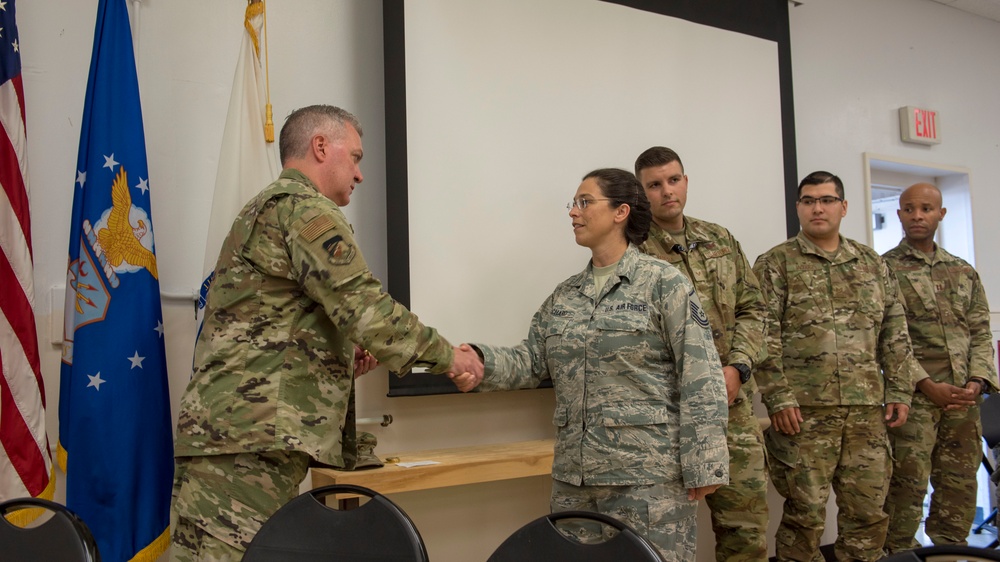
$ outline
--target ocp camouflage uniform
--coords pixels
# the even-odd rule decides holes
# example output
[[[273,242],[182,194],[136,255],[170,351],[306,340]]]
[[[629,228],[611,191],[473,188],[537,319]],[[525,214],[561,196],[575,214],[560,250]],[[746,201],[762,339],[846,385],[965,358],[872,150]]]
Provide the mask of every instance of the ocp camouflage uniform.
[[[645,253],[668,261],[680,270],[693,284],[711,325],[714,342],[723,365],[743,364],[752,369],[764,355],[764,322],[767,312],[758,282],[738,242],[727,229],[712,223],[684,216],[684,235],[686,248],[676,242],[667,231],[652,223],[647,241],[639,248]],[[716,558],[718,562],[767,561],[767,475],[762,430],[752,410],[752,397],[756,387],[752,378],[739,391],[736,400],[729,408],[727,440],[730,457],[730,482],[706,498],[711,513],[716,542]]]
[[[901,427],[888,429],[895,459],[891,486],[885,507],[890,519],[886,547],[890,552],[920,547],[914,537],[923,514],[922,507],[929,476],[933,489],[930,511],[925,524],[926,533],[935,544],[965,544],[975,515],[977,491],[977,474],[982,453],[979,405],[960,410],[945,411],[916,389],[907,423]],[[930,257],[904,241],[883,256],[899,282],[915,356],[932,381],[962,387],[973,377],[981,379],[994,391],[997,387],[988,302],[979,276],[972,266],[938,247]]]
[[[551,378],[557,398],[553,420],[556,430],[552,510],[561,511],[573,506],[621,518],[656,544],[667,560],[694,560],[696,502],[687,500],[686,489],[727,483],[729,463],[725,437],[727,401],[718,355],[712,343],[708,320],[690,283],[671,265],[640,253],[630,245],[600,294],[596,294],[592,265],[560,284],[533,317],[527,339],[516,347],[477,346],[484,355],[485,375],[481,390],[532,388]],[[608,498],[607,487],[618,487]]]
[[[831,483],[837,496],[839,534],[834,548],[838,560],[880,560],[888,521],[882,509],[889,482],[891,463],[883,411],[883,403],[910,404],[914,376],[920,369],[913,357],[897,283],[880,257],[869,248],[841,236],[839,249],[831,253],[821,250],[801,233],[762,255],[754,265],[770,311],[767,330],[768,356],[759,366],[757,374],[764,400],[770,415],[797,403],[804,419],[799,433],[790,437],[770,428],[764,436],[775,489],[786,499],[781,524],[776,535],[776,553],[779,560],[820,561],[819,542],[825,525],[825,510]],[[773,381],[782,375],[795,396],[773,388]]]
[[[196,530],[234,550],[236,559],[268,516],[295,495],[309,461],[340,468],[353,468],[357,456],[354,417],[354,341],[368,350],[392,371],[404,372],[420,362],[436,373],[446,372],[453,360],[451,344],[384,293],[369,271],[347,221],[337,205],[319,193],[312,182],[297,170],[289,169],[243,208],[224,243],[209,294],[204,323],[196,345],[193,375],[181,402],[175,449],[177,460],[173,508],[181,530],[175,532],[172,560],[200,559],[198,545],[191,543]]]

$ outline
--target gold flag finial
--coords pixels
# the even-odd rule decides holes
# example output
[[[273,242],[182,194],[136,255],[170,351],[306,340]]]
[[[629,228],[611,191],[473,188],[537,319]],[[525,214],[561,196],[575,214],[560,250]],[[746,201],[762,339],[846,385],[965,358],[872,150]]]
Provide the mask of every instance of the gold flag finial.
[[[265,68],[265,83],[266,111],[264,129],[265,142],[274,143],[274,127],[269,92],[269,72],[267,50],[267,40],[266,5],[263,0],[248,0],[248,5],[245,12],[245,20],[244,24],[254,47],[255,55],[259,61],[261,56],[260,40],[252,23],[252,19],[260,15],[264,18],[263,30],[264,42],[263,57]]]

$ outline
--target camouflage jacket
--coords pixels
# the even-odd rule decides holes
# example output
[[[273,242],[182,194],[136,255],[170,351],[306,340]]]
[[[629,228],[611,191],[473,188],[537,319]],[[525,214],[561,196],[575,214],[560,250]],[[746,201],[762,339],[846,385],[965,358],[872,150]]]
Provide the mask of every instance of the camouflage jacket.
[[[770,414],[791,406],[878,405],[885,403],[910,404],[914,379],[920,368],[913,357],[897,283],[880,256],[868,247],[841,236],[839,249],[830,257],[801,233],[758,257],[754,269],[761,283],[770,312],[767,329],[768,357],[758,366],[758,377],[764,402]],[[794,396],[774,387],[772,381],[783,375]]]
[[[914,248],[904,239],[897,247],[884,254],[885,261],[897,278],[903,300],[914,355],[929,376],[936,382],[944,382],[963,387],[971,377],[980,377],[992,388],[997,390],[997,375],[994,362],[989,308],[984,289],[978,274],[970,264],[937,246],[933,258]]]
[[[728,230],[716,224],[685,216],[684,221],[685,237],[689,248],[684,248],[672,239],[669,233],[653,222],[647,240],[639,249],[645,253],[668,261],[680,270],[694,285],[700,301],[709,319],[716,348],[723,366],[740,363],[752,368],[765,356],[764,329],[767,310],[758,282],[738,242]],[[740,391],[740,397],[751,396],[757,387],[752,378]]]
[[[284,170],[279,178],[243,207],[223,245],[209,292],[204,323],[196,344],[193,375],[181,402],[175,451],[177,457],[297,449],[330,466],[351,468],[355,460],[353,341],[367,349],[392,371],[405,372],[418,361],[429,365],[432,372],[446,372],[454,357],[449,343],[382,291],[380,283],[372,276],[354,239],[351,227],[336,204],[320,194],[310,180],[296,170]]]
[[[592,265],[560,284],[534,315],[527,339],[516,347],[477,346],[483,354],[486,371],[481,390],[529,388],[551,378],[557,401],[553,420],[557,431],[553,478],[575,485],[640,485],[682,479],[687,488],[727,483],[729,466],[726,439],[728,409],[721,367],[708,327],[708,320],[690,283],[671,265],[640,253],[633,245],[629,247],[600,294],[595,294]]]

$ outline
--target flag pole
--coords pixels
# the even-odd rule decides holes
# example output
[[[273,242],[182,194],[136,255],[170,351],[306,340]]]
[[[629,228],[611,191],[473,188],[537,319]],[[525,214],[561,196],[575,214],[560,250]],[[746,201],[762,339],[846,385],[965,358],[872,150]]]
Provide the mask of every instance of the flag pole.
[[[267,29],[266,2],[262,0],[255,0],[263,2],[263,24],[264,46],[265,76],[266,117],[264,134],[266,143],[274,143],[274,128],[272,112],[272,106],[270,101],[269,82],[269,67],[268,44],[269,35]]]

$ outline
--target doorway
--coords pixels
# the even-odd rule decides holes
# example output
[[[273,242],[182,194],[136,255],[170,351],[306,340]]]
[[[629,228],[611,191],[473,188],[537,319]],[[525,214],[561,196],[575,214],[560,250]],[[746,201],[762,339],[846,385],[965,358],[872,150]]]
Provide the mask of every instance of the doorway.
[[[949,252],[967,261],[975,268],[975,263],[969,170],[961,167],[943,165],[865,153],[864,158],[866,201],[868,206],[868,244],[881,255],[897,245],[903,236],[902,229],[896,214],[899,196],[908,186],[920,182],[936,185],[942,192],[943,206],[948,209],[947,217],[941,222],[935,237],[937,244]]]

